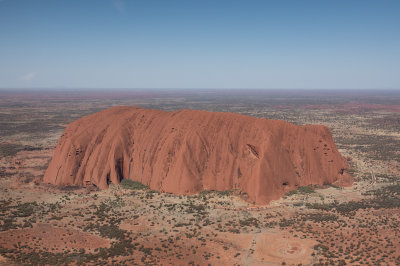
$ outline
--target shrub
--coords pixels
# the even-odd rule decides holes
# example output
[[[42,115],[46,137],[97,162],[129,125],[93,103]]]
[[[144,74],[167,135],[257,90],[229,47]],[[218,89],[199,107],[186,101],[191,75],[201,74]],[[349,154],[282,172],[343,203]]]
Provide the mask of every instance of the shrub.
[[[315,193],[314,187],[313,189],[311,186],[302,186],[300,187],[296,190],[289,191],[284,195],[289,196],[297,194],[308,194]]]
[[[301,186],[303,187],[299,187],[298,190],[301,194],[308,194],[315,193],[315,190],[310,186]]]
[[[139,190],[145,190],[149,189],[149,187],[137,181],[135,181],[128,179],[123,179],[120,184],[124,189]]]

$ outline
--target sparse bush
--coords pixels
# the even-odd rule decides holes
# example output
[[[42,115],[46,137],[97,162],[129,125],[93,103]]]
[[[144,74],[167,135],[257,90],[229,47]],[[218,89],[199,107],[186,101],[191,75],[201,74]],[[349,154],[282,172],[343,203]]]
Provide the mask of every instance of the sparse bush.
[[[315,193],[315,190],[310,186],[303,186],[298,188],[299,193],[304,194],[308,194]]]
[[[289,191],[284,195],[289,196],[297,194],[308,194],[315,193],[314,187],[313,189],[311,186],[302,186],[300,187],[296,190]]]
[[[122,188],[126,189],[137,190],[145,190],[149,189],[149,187],[137,181],[135,181],[128,179],[123,179],[120,184]]]

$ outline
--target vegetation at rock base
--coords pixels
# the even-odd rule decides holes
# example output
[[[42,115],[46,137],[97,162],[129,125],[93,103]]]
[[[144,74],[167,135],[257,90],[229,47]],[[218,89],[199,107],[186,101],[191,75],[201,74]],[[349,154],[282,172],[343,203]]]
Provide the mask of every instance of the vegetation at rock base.
[[[288,196],[299,194],[304,194],[302,195],[308,194],[315,193],[315,191],[313,187],[311,186],[302,186],[295,190],[292,190],[286,193],[285,195]]]
[[[120,181],[120,186],[125,189],[138,190],[145,190],[149,189],[149,187],[137,181],[132,180],[128,179],[122,179],[121,183]]]

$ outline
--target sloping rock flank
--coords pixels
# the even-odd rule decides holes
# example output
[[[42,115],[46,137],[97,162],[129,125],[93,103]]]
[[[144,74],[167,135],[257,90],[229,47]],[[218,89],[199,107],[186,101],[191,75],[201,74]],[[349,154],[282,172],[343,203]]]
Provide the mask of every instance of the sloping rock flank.
[[[187,110],[170,112],[132,107],[115,107],[82,118],[68,125],[58,142],[54,155],[44,176],[44,182],[60,185],[86,185],[91,184],[103,189],[111,183],[117,184],[124,178],[141,182],[158,191],[179,194],[190,194],[205,190],[227,190],[236,189],[246,193],[249,201],[259,204],[264,204],[299,186],[314,184],[320,185],[334,182],[343,175],[343,169],[347,168],[347,162],[338,152],[328,128],[321,125],[298,126],[284,121],[261,119],[238,114]]]

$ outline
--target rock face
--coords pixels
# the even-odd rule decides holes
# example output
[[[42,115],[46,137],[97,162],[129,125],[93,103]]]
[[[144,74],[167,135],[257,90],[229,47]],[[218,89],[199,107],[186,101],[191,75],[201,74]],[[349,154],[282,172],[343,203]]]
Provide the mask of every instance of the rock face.
[[[60,185],[94,185],[102,189],[107,188],[110,183],[118,184],[123,178],[142,182],[157,191],[180,194],[190,194],[205,190],[227,190],[236,189],[247,194],[248,200],[260,204],[264,204],[299,186],[332,183],[346,175],[343,171],[348,166],[346,161],[338,152],[328,128],[321,125],[299,126],[282,121],[262,119],[237,114],[188,110],[170,112],[132,107],[116,107],[78,119],[68,126],[59,140],[53,157],[44,177],[44,182]]]

